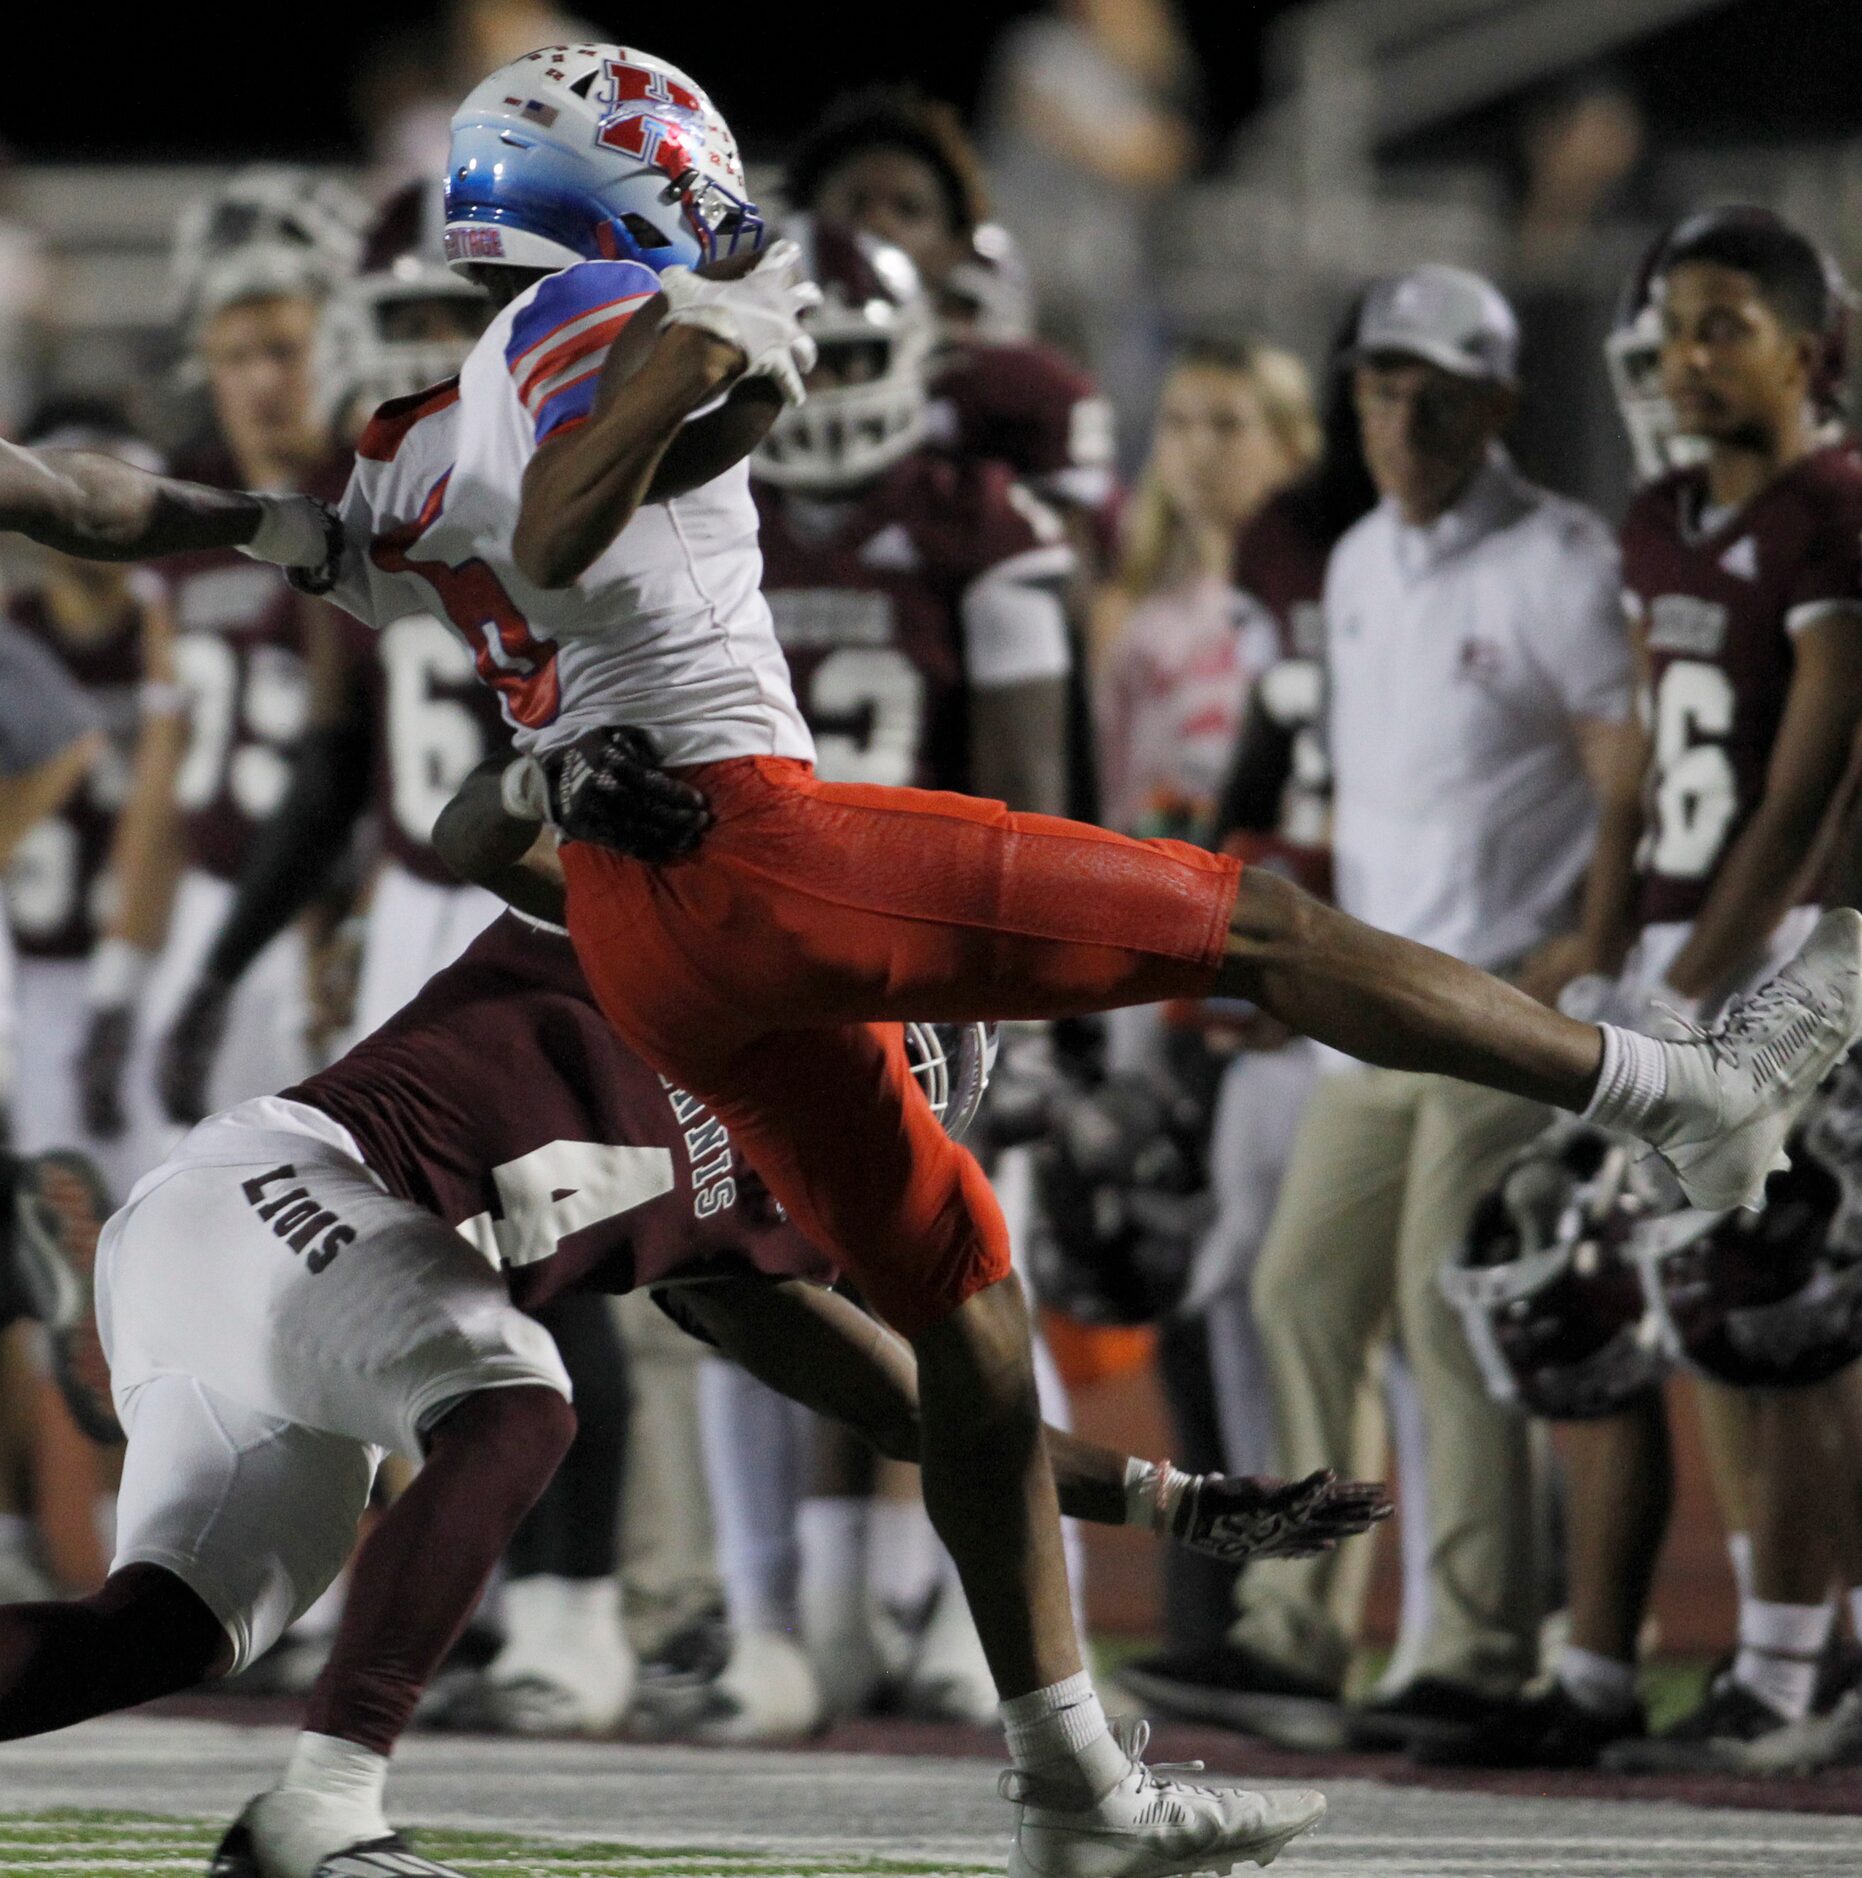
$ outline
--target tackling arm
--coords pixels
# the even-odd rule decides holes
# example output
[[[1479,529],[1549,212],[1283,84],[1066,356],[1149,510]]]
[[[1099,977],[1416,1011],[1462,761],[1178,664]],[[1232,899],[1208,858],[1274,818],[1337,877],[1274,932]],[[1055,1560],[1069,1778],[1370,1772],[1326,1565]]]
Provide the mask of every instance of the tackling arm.
[[[680,1313],[696,1320],[725,1354],[776,1391],[860,1432],[889,1458],[912,1462],[918,1458],[917,1371],[908,1345],[845,1298],[802,1282],[746,1280],[692,1286],[679,1292]],[[1247,1558],[1304,1556],[1330,1549],[1390,1514],[1387,1492],[1378,1483],[1341,1483],[1324,1474],[1300,1482],[1185,1475],[1165,1463],[1150,1464],[1048,1427],[1045,1438],[1064,1514],[1104,1525],[1147,1525],[1196,1551],[1237,1563]]]
[[[477,765],[438,817],[432,835],[434,849],[446,866],[463,881],[482,886],[522,913],[558,925],[565,923],[566,899],[554,833],[539,817],[517,815],[505,804],[502,778],[512,759],[501,753]]]
[[[306,498],[274,497],[222,490],[145,472],[103,454],[88,451],[31,449],[0,440],[0,531],[14,532],[69,555],[93,560],[132,561],[197,550],[239,548],[287,565],[318,565],[328,557],[327,513]]]

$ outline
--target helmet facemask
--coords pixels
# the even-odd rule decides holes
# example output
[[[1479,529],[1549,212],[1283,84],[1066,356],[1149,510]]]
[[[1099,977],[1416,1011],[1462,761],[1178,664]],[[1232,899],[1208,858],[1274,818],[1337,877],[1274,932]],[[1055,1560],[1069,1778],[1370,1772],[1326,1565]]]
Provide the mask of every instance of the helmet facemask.
[[[806,318],[820,355],[803,405],[783,408],[752,458],[753,474],[781,487],[824,493],[856,488],[884,473],[923,443],[929,418],[928,363],[933,337],[929,311],[915,285],[904,300],[873,298],[852,306],[838,287],[830,286],[824,303]]]

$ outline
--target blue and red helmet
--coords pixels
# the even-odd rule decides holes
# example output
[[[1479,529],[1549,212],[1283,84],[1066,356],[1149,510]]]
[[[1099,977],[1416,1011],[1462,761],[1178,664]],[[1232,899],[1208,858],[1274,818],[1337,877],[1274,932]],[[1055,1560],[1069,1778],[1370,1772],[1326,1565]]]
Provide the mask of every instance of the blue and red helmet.
[[[674,265],[692,266],[761,244],[765,224],[747,195],[742,160],[729,128],[701,89],[679,69],[638,50],[610,44],[542,47],[497,70],[473,89],[454,116],[445,194],[445,244],[448,263],[457,270],[500,265],[555,270],[587,259],[632,259],[658,271]]]

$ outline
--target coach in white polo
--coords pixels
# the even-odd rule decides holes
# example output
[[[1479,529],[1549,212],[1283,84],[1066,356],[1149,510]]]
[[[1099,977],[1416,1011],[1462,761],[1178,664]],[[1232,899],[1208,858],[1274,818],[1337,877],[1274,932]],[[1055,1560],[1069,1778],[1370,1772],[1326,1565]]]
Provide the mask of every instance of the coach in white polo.
[[[1352,366],[1367,465],[1383,499],[1334,549],[1324,590],[1337,899],[1347,912],[1553,995],[1574,969],[1590,964],[1580,905],[1604,782],[1631,708],[1630,664],[1613,536],[1599,517],[1524,480],[1498,441],[1513,410],[1518,331],[1509,305],[1487,281],[1452,267],[1426,266],[1372,286],[1363,306]],[[1435,1277],[1506,1158],[1550,1118],[1544,1108],[1450,1080],[1370,1069],[1333,1057],[1305,1114],[1253,1289],[1273,1385],[1280,1467],[1289,1474],[1348,1462],[1358,1385],[1373,1347],[1393,1323],[1418,1383],[1429,1458],[1429,1616],[1411,1681],[1356,1712],[1361,1735],[1395,1740],[1479,1715],[1485,1702],[1512,1694],[1535,1666],[1537,1611],[1526,1424],[1491,1403]],[[1249,1572],[1225,1670],[1247,1725],[1250,1696],[1337,1697],[1351,1644],[1324,1607],[1334,1557]]]

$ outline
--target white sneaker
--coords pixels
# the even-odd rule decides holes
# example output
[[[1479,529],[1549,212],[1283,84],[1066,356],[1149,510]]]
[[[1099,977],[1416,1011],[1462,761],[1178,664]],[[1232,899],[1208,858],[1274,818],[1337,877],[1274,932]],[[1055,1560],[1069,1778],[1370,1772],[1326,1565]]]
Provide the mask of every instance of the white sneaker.
[[[709,1692],[710,1712],[699,1721],[695,1732],[704,1740],[736,1744],[793,1740],[811,1735],[822,1725],[824,1708],[807,1653],[788,1634],[771,1630],[744,1630],[734,1637],[730,1659]]]
[[[631,1702],[636,1680],[636,1661],[621,1621],[618,1582],[611,1579],[580,1581],[543,1575],[510,1582],[505,1590],[506,1643],[486,1671],[483,1695],[487,1722],[500,1732],[527,1735],[574,1735],[597,1738],[615,1733]]]
[[[209,1867],[209,1878],[378,1878],[466,1878],[458,1870],[423,1857],[378,1817],[370,1820],[353,1805],[295,1789],[274,1789],[251,1800],[222,1840]]]
[[[1146,1768],[1141,1757],[1150,1733],[1147,1722],[1113,1731],[1133,1759],[1128,1775],[1097,1801],[1082,1809],[1043,1803],[1040,1777],[1013,1768],[1002,1775],[998,1791],[1020,1809],[1008,1870],[1009,1878],[1172,1878],[1190,1874],[1227,1875],[1244,1861],[1266,1867],[1292,1839],[1316,1826],[1326,1811],[1325,1797],[1314,1791],[1289,1790],[1270,1793],[1208,1788],[1161,1777],[1177,1768]],[[1201,1763],[1188,1763],[1186,1771],[1200,1770]]]
[[[1842,907],[1825,913],[1798,954],[1760,989],[1730,1004],[1711,1030],[1664,1043],[1669,1087],[1641,1134],[1669,1163],[1694,1207],[1722,1211],[1760,1204],[1768,1174],[1787,1166],[1783,1143],[1812,1094],[1862,1031],[1862,914]]]

